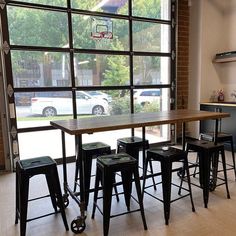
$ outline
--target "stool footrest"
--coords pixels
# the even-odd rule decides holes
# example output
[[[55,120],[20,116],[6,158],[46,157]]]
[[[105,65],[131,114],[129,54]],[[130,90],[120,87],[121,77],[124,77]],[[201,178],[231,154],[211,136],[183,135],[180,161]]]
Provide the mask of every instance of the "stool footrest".
[[[28,200],[28,202],[36,200],[38,200],[48,197],[50,197],[49,193],[48,195],[43,196],[31,199]]]
[[[55,212],[54,212],[42,215],[37,217],[31,218],[26,220],[26,222],[28,222],[38,219],[52,215],[59,213],[61,213],[61,211],[57,211]]]

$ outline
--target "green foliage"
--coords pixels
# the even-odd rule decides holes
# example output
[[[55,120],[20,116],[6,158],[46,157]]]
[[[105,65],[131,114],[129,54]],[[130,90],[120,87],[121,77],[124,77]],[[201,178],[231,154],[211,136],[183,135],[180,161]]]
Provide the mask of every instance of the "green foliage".
[[[106,61],[107,59],[107,67],[104,73],[104,78],[106,78],[102,81],[102,85],[104,86],[108,86],[115,85],[115,86],[122,85],[126,85],[129,80],[129,67],[127,64],[127,57],[122,55],[118,55],[116,56],[107,56]],[[119,40],[115,40],[115,41],[112,45],[112,49],[121,50],[123,49],[123,47]]]
[[[8,7],[8,23],[9,27],[10,39],[11,44],[21,45],[44,46],[55,46],[62,47],[68,43],[68,35],[67,14],[59,12],[55,12],[43,10],[39,10],[24,8],[12,7]]]
[[[113,100],[110,105],[110,113],[111,115],[126,114],[130,113],[130,100],[129,96],[125,96],[123,97],[117,98],[113,99]],[[134,109],[135,113],[141,112],[142,106],[138,104],[135,104]]]
[[[143,112],[155,112],[160,111],[160,102],[156,102],[158,101],[155,102],[147,103],[143,106],[142,111]]]
[[[141,0],[133,0],[133,15],[143,17],[151,18],[160,19],[161,15],[161,11],[160,7],[161,3],[161,0],[147,0],[149,1]]]

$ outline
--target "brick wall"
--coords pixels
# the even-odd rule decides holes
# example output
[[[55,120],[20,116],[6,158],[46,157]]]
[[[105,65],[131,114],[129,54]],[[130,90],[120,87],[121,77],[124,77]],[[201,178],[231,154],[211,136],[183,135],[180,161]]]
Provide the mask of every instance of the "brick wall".
[[[177,40],[178,44],[177,49],[177,108],[180,109],[187,108],[188,104],[188,77],[189,61],[188,63],[189,57],[189,13],[188,0],[179,0],[178,3],[178,20],[177,18],[178,23]]]
[[[177,67],[176,71],[177,75],[177,98],[176,105],[177,109],[187,109],[188,107],[188,90],[189,82],[188,84],[189,71],[188,73],[189,67],[189,13],[188,0],[179,0],[178,3],[177,34]],[[177,127],[177,135],[178,141],[182,136],[182,128],[179,124]]]

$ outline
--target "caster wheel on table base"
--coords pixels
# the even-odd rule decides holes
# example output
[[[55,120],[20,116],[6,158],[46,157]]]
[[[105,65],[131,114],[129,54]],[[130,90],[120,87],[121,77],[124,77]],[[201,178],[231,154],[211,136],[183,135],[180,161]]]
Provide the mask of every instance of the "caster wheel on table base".
[[[74,219],[71,223],[71,228],[72,232],[76,234],[78,233],[82,233],[86,227],[85,221],[86,220],[81,217],[78,217]]]

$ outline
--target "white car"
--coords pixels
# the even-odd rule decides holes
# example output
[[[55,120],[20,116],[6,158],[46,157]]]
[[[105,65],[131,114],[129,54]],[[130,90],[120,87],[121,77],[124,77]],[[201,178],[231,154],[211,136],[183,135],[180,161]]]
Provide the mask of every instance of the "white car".
[[[92,96],[96,98],[101,98],[105,100],[110,103],[112,101],[112,97],[109,95],[100,91],[87,91],[85,92]]]
[[[72,114],[72,104],[71,93],[65,92],[51,92],[51,96],[43,97],[45,96],[35,97],[31,99],[31,114],[39,114],[47,117],[51,116],[62,115]],[[77,114],[85,114],[102,115],[108,113],[108,103],[106,100],[99,98],[95,98],[91,96],[85,92],[81,91],[77,91],[76,96]]]
[[[134,102],[143,106],[143,105],[152,103],[153,102],[158,102],[160,101],[160,97],[161,93],[160,89],[136,89],[138,90],[134,90]]]

